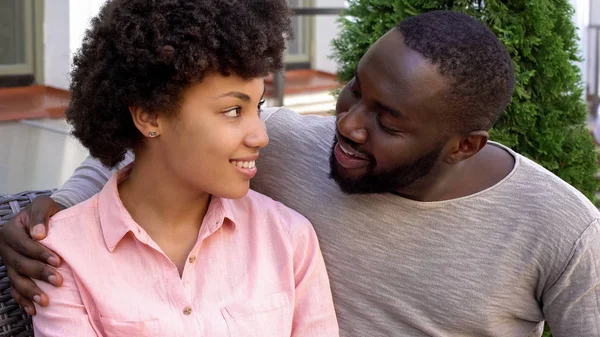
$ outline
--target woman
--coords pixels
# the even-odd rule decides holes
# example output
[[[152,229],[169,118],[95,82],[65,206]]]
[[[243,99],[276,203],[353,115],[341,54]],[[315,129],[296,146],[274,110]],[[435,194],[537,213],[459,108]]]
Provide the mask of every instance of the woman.
[[[303,216],[268,198],[249,190],[249,181],[257,171],[255,163],[268,138],[259,116],[265,90],[263,77],[281,68],[286,36],[289,32],[289,11],[284,0],[112,0],[102,8],[74,61],[71,86],[72,100],[66,114],[76,137],[107,166],[117,166],[129,149],[135,153],[135,163],[118,171],[96,197],[52,217],[50,236],[42,242],[62,256],[63,287],[55,288],[39,281],[38,285],[52,299],[48,307],[38,307],[34,320],[35,336],[262,336],[338,336],[338,330],[325,268],[313,228]]]

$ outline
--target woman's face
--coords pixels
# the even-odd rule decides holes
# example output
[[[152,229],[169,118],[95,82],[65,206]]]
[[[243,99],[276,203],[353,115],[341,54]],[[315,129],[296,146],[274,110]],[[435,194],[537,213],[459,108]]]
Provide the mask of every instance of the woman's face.
[[[184,92],[180,106],[180,110],[175,117],[158,116],[156,121],[160,129],[160,136],[148,139],[148,146],[153,151],[158,151],[168,172],[177,183],[195,190],[226,198],[240,198],[247,194],[250,180],[256,173],[255,163],[259,155],[259,149],[267,145],[268,141],[264,123],[260,119],[260,111],[265,90],[263,78],[245,80],[233,74],[227,77],[217,74],[210,74],[204,78],[202,82],[193,85]]]

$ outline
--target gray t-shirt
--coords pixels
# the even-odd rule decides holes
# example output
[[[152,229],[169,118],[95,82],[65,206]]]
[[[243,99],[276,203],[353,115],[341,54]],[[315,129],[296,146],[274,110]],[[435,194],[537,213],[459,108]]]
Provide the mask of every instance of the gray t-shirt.
[[[270,196],[305,215],[315,226],[328,269],[342,336],[370,337],[389,336],[541,336],[541,321],[547,320],[555,337],[600,336],[600,235],[599,212],[582,194],[537,164],[499,145],[515,157],[515,167],[507,177],[491,188],[470,196],[442,202],[417,202],[391,194],[363,195],[345,195],[329,177],[329,159],[335,124],[334,117],[301,116],[283,107],[264,111],[271,143],[261,153],[258,174],[253,181],[253,189]],[[112,173],[90,158],[84,162],[69,181],[52,198],[69,206],[86,199],[98,191]]]

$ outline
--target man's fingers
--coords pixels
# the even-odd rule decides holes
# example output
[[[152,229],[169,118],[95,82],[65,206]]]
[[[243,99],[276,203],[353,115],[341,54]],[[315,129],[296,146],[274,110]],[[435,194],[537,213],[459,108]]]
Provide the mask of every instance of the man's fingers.
[[[12,261],[10,255],[6,258],[12,263],[6,263],[7,271],[14,272],[22,277],[31,278],[47,282],[55,286],[60,286],[62,283],[62,277],[58,272],[51,267],[41,262],[34,260],[25,258],[22,256],[16,256]],[[18,289],[21,293],[23,292],[19,289]]]
[[[49,218],[58,212],[58,208],[54,200],[47,196],[38,196],[33,201],[29,210],[30,215],[29,218],[29,222],[27,225],[31,237],[37,240],[41,240],[46,237]]]
[[[37,240],[41,240],[45,238],[46,236],[46,227],[42,224],[37,224],[36,226],[35,224],[30,233],[31,237]]]
[[[14,226],[10,228],[5,228],[2,234],[12,239],[4,243],[7,247],[3,247],[2,254],[4,256],[6,265],[14,263],[21,265],[26,264],[22,261],[28,258],[44,262],[56,267],[60,266],[60,260],[59,256],[44,246],[30,238],[27,233]],[[20,268],[20,266],[14,265],[13,268],[17,269],[17,272],[31,277],[38,278],[34,275],[30,274],[30,271]],[[5,249],[9,247],[13,249]]]
[[[36,311],[35,306],[32,301],[29,300],[20,295],[20,294],[13,289],[11,288],[10,292],[11,296],[22,309],[28,314],[32,316],[35,315]]]
[[[34,302],[41,306],[47,306],[49,302],[48,297],[31,279],[18,274],[12,270],[7,270],[9,278],[11,282],[11,294],[17,303],[24,308],[26,307],[34,309],[33,302]]]

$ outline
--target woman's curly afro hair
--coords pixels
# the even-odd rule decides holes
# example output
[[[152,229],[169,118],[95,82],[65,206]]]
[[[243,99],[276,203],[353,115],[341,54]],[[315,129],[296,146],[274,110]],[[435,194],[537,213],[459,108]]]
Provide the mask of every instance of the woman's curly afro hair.
[[[152,113],[176,113],[182,92],[193,83],[200,81],[207,72],[219,72],[226,76],[233,73],[245,79],[263,77],[282,68],[285,39],[291,35],[289,8],[284,0],[110,0],[101,9],[99,15],[92,20],[90,29],[86,32],[82,46],[74,58],[71,79],[72,98],[66,112],[67,120],[73,127],[73,133],[90,152],[106,166],[113,167],[123,160],[127,151],[134,148],[143,137],[136,129],[129,111],[130,106],[140,107]]]

